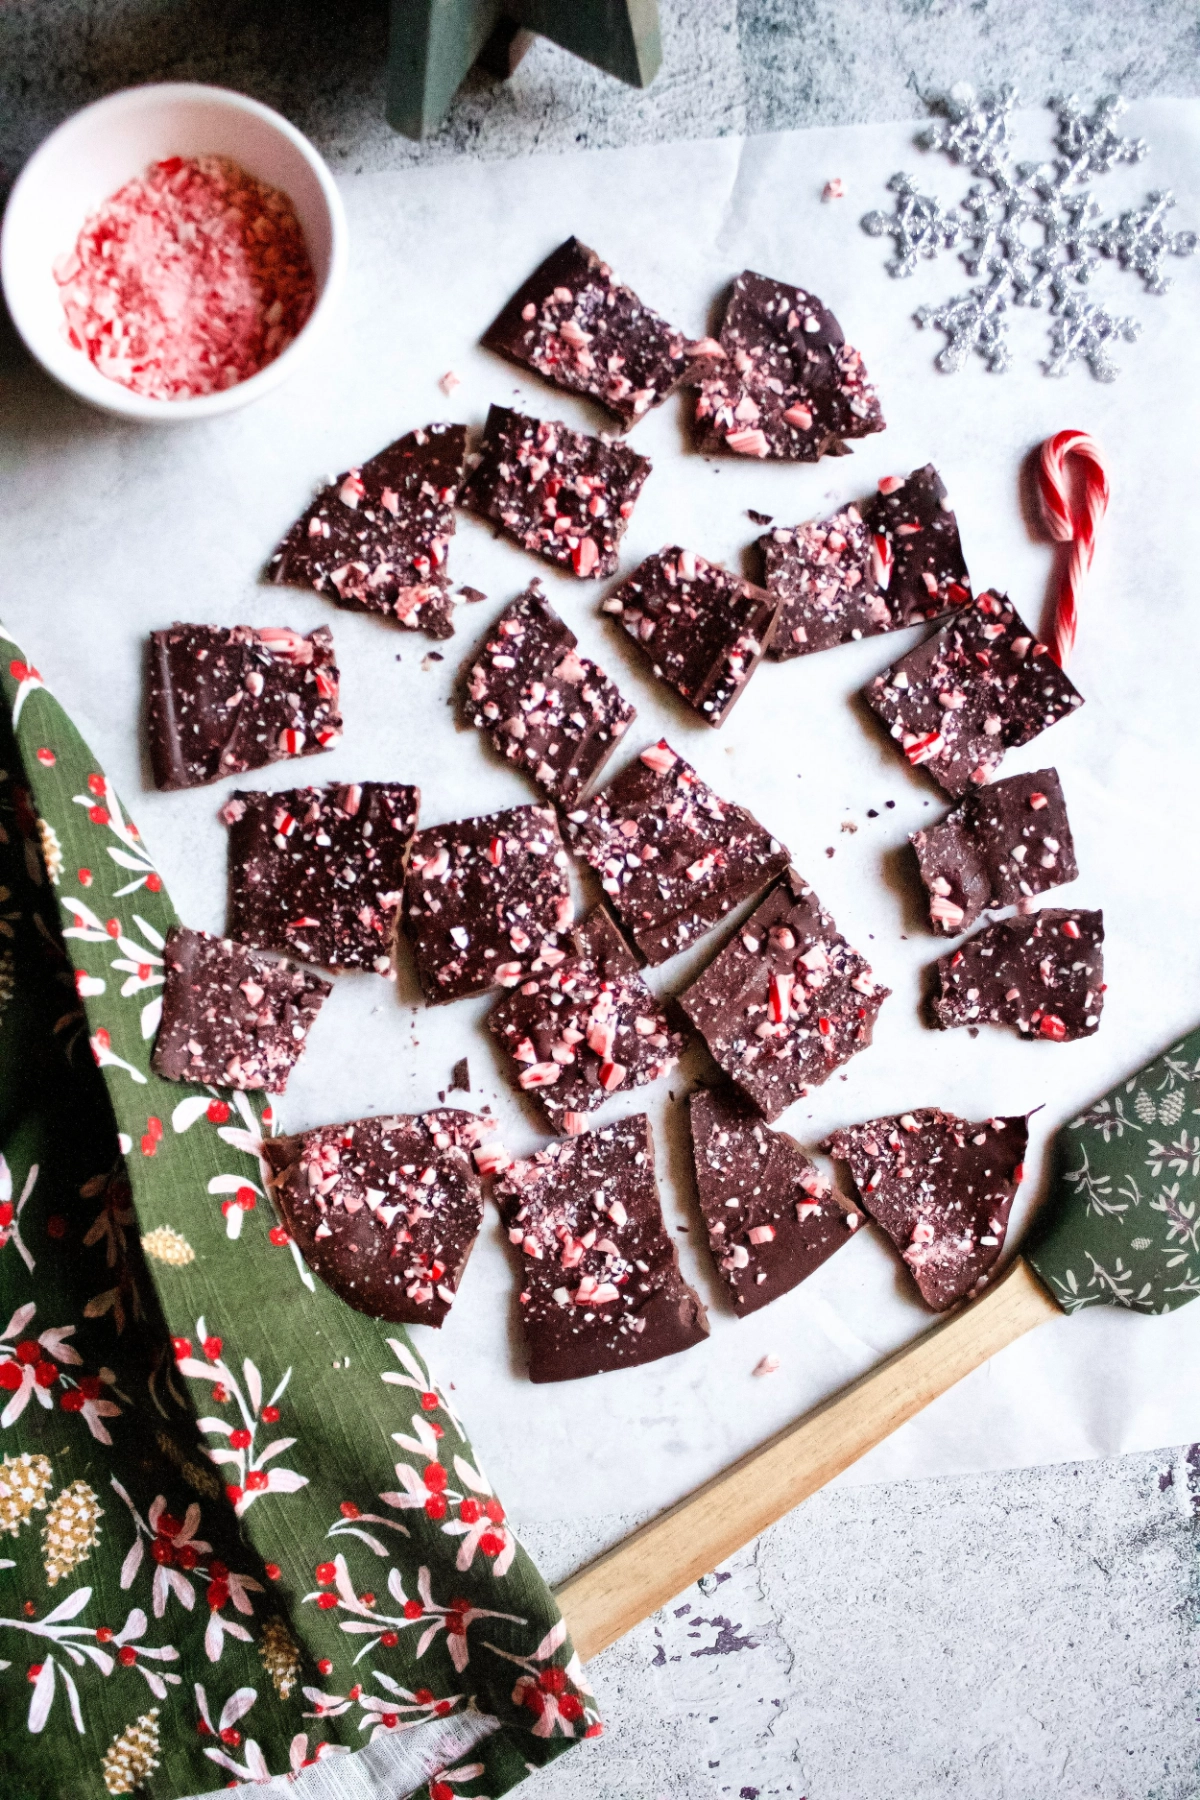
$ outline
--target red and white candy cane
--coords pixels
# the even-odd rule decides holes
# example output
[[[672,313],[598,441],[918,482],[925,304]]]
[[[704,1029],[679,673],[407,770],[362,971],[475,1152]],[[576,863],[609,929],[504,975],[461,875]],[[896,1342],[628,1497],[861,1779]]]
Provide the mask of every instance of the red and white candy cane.
[[[1079,590],[1093,560],[1096,531],[1108,507],[1110,492],[1107,472],[1101,452],[1093,439],[1082,430],[1066,429],[1055,434],[1040,446],[1039,488],[1043,517],[1051,538],[1058,542],[1069,542],[1072,546],[1057,598],[1051,652],[1059,667],[1065,666],[1076,637]],[[1067,480],[1066,461],[1074,455],[1086,466],[1083,505],[1073,513]]]

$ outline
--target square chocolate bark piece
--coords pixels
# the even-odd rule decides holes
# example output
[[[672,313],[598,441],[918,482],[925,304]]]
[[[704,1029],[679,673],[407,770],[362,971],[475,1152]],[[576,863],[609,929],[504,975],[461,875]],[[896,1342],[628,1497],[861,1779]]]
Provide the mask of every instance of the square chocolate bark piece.
[[[177,926],[168,935],[164,952],[165,977],[161,1021],[152,1054],[156,1073],[170,1080],[202,1082],[221,1087],[282,1093],[305,1047],[308,1032],[333,984],[288,962],[275,962],[238,943]]]
[[[537,1102],[551,1130],[575,1134],[586,1128],[586,1115],[602,1105],[609,1095],[658,1080],[675,1068],[684,1041],[670,1026],[617,929],[602,907],[596,908],[574,931],[575,954],[528,980],[498,1001],[488,1017],[488,1026],[501,1049],[513,1060],[518,1085]]]
[[[490,407],[477,465],[464,490],[462,505],[491,521],[506,535],[527,550],[583,578],[607,577],[616,569],[619,546],[637,498],[652,465],[626,445],[572,431],[562,422],[536,420],[506,407]]]
[[[695,942],[732,909],[761,889],[787,866],[790,852],[746,810],[719,797],[664,740],[647,748],[584,807],[566,814],[566,832],[573,849],[600,873],[602,890],[648,964],[660,964]]]
[[[759,540],[767,589],[783,601],[783,609],[768,655],[779,661],[937,617],[972,598],[956,522],[943,485],[932,464],[903,477],[884,477],[875,496],[858,506],[848,506],[822,522],[770,531]]]
[[[417,824],[420,790],[407,784],[365,783],[271,793],[238,791],[220,814],[230,829],[229,935],[242,942],[287,953],[326,967],[371,969],[388,974],[402,890],[404,859]]]
[[[937,964],[941,992],[931,1001],[934,1018],[941,1028],[988,1023],[1014,1026],[1023,1037],[1062,1042],[1093,1035],[1098,1028],[1103,1005],[1103,912],[1046,908],[1024,916],[993,922]]]
[[[535,1382],[562,1381],[651,1362],[691,1347],[709,1334],[705,1307],[680,1272],[677,1252],[665,1229],[655,1178],[653,1140],[648,1119],[642,1114],[582,1136],[560,1139],[528,1159],[514,1163],[492,1189],[511,1240],[522,1256],[521,1320],[529,1354],[529,1378]]]
[[[718,339],[727,357],[702,381],[696,409],[696,443],[700,451],[815,462],[825,455],[846,453],[845,439],[863,437],[885,428],[880,405],[859,353],[847,345],[837,320],[813,294],[747,270],[735,280]]]
[[[529,772],[550,800],[573,806],[602,767],[637,714],[597,663],[578,654],[576,635],[548,604],[536,582],[506,609],[486,636],[465,679],[460,708],[462,721],[484,732],[501,755]]]
[[[719,348],[712,340],[692,342],[641,302],[630,288],[618,282],[598,254],[571,236],[546,258],[516,293],[483,336],[483,345],[561,388],[587,396],[617,416],[626,429],[696,373]]]
[[[943,1311],[985,1286],[1003,1248],[1013,1198],[1021,1180],[1028,1133],[1024,1117],[996,1117],[974,1124],[933,1107],[836,1131],[824,1146],[833,1157],[847,1162],[864,1209],[892,1239],[911,1272],[927,1305]]]
[[[740,1316],[746,1316],[794,1288],[842,1246],[857,1229],[860,1216],[839,1204],[830,1184],[790,1136],[769,1129],[751,1106],[731,1091],[699,1088],[689,1097],[689,1117],[696,1184],[711,1251]]]
[[[322,490],[285,537],[268,564],[268,579],[283,585],[311,587],[344,607],[380,613],[436,639],[452,635],[453,602],[446,568],[448,541],[455,531],[454,509],[464,472],[467,433],[462,425],[435,424],[405,435],[358,467],[351,468]]]
[[[272,1190],[279,1213],[307,1264],[338,1297],[360,1312],[388,1321],[442,1326],[483,1220],[482,1190],[472,1153],[495,1127],[495,1121],[451,1108],[414,1116],[380,1116],[264,1141],[263,1154],[273,1173]]]
[[[1037,642],[1005,596],[989,590],[946,622],[941,629],[869,684],[863,695],[912,765],[924,767],[945,791],[956,797],[991,780],[1007,749],[1028,742],[1082,704],[1082,697],[1043,644]]]
[[[1078,871],[1063,795],[1056,770],[1045,769],[1008,778],[971,791],[942,822],[912,835],[922,880],[929,894],[932,929],[950,936],[973,925],[985,907],[1018,905],[1033,896],[1076,879]]]
[[[423,830],[414,840],[405,883],[402,928],[411,945],[423,994],[431,1005],[498,987],[512,987],[548,967],[559,954],[558,934],[569,925],[572,910],[568,881],[568,861],[553,810],[538,806],[525,806]]]
[[[674,545],[650,557],[603,603],[603,612],[614,616],[646,656],[657,679],[674,688],[707,723],[718,728],[732,709],[770,643],[779,609],[779,599],[693,552]]]
[[[700,977],[679,996],[679,1005],[704,1040],[716,1062],[769,1121],[814,1085],[818,1085],[871,1041],[875,1019],[890,991],[874,980],[868,962],[846,942],[808,884],[790,868]]]
[[[176,623],[168,630],[151,633],[148,666],[148,740],[156,787],[167,791],[193,787],[282,760],[331,748],[342,736],[343,723],[339,707],[339,672],[335,662],[332,635],[326,626],[304,635],[287,628],[220,627]]]

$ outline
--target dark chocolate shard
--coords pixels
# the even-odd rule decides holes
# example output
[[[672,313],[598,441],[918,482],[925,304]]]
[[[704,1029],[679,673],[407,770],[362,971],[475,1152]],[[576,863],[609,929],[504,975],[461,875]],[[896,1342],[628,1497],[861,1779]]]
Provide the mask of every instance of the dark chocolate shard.
[[[1030,914],[992,923],[937,964],[941,992],[932,1001],[933,1016],[942,1028],[988,1023],[1014,1026],[1023,1037],[1059,1042],[1090,1036],[1098,1029],[1103,1005],[1103,912],[1045,908]]]
[[[403,930],[411,946],[423,993],[431,1005],[498,987],[511,987],[550,966],[561,955],[557,934],[568,926],[572,912],[567,873],[568,863],[553,810],[545,807],[526,806],[425,829],[414,840],[404,888]]]
[[[863,1207],[894,1241],[928,1306],[943,1311],[983,1287],[1002,1252],[1013,1199],[1021,1179],[1028,1134],[1025,1117],[996,1117],[974,1124],[938,1109],[926,1108],[891,1118],[882,1118],[835,1132],[824,1146],[833,1157],[847,1162]]]
[[[771,640],[779,610],[778,599],[718,565],[711,564],[693,552],[674,545],[646,559],[603,603],[603,612],[615,616],[646,657],[658,679],[675,689],[708,724],[720,727],[745,688]]]
[[[529,1159],[514,1163],[492,1189],[511,1241],[522,1256],[521,1320],[528,1349],[530,1379],[535,1382],[572,1380],[604,1371],[644,1364],[691,1347],[708,1336],[707,1310],[680,1272],[677,1250],[666,1233],[655,1178],[653,1139],[648,1119],[640,1114],[591,1133],[555,1141]]]
[[[726,358],[702,381],[696,411],[696,443],[701,451],[814,462],[824,455],[846,453],[845,439],[862,437],[885,428],[880,405],[858,352],[847,345],[837,320],[813,294],[747,270],[735,280],[719,336]]]
[[[958,612],[922,644],[875,678],[864,691],[864,699],[882,720],[911,765],[923,767],[954,798],[992,780],[1006,749],[1028,742],[1082,704],[1082,697],[1043,644],[1038,643],[1005,596],[989,590]]]
[[[574,930],[575,954],[524,982],[497,1002],[488,1017],[489,1030],[514,1064],[518,1085],[537,1102],[552,1130],[575,1134],[585,1128],[585,1116],[603,1104],[610,1094],[659,1080],[675,1067],[683,1044],[641,977],[633,957],[603,907],[598,907]]]
[[[587,396],[616,415],[627,428],[696,374],[720,348],[710,340],[691,341],[645,305],[630,288],[618,282],[598,254],[572,236],[550,254],[515,294],[482,337],[483,345],[565,390]]]
[[[971,590],[955,517],[937,471],[928,464],[905,477],[885,477],[871,500],[849,506],[820,522],[772,531],[759,539],[766,588],[783,601],[783,610],[768,654],[777,661],[934,619],[971,600]]]
[[[606,762],[636,714],[609,677],[595,662],[578,654],[576,635],[552,609],[536,582],[506,609],[490,630],[466,676],[460,707],[462,721],[484,732],[499,753],[528,772],[551,800],[573,806]]]
[[[679,996],[679,1005],[706,1043],[716,1062],[769,1121],[809,1089],[821,1082],[871,1042],[875,1019],[890,991],[874,979],[867,961],[847,943],[809,885],[790,868],[694,983]]]
[[[436,639],[452,635],[453,601],[446,567],[448,542],[455,529],[454,509],[464,472],[467,436],[463,425],[435,424],[409,433],[361,465],[346,471],[320,493],[290,530],[268,563],[268,579],[283,585],[311,587],[344,607],[381,613]]]
[[[496,1127],[493,1119],[451,1109],[412,1116],[380,1116],[264,1141],[263,1154],[273,1173],[272,1190],[280,1215],[309,1267],[348,1305],[375,1318],[440,1327],[451,1306],[483,1218],[482,1188],[472,1153]]]
[[[585,806],[566,814],[565,827],[572,848],[600,873],[602,890],[648,964],[659,964],[692,944],[738,904],[760,890],[787,866],[790,852],[746,810],[719,797],[664,740],[647,748]]]
[[[971,600],[971,587],[956,518],[940,475],[931,463],[911,471],[906,478],[891,476],[880,480],[876,494],[862,506],[862,516],[873,541],[877,582],[885,596],[894,629],[932,619]]]
[[[860,1217],[842,1206],[833,1194],[831,1185],[791,1137],[768,1128],[750,1105],[731,1091],[699,1088],[688,1099],[695,1181],[712,1253],[740,1316],[747,1316],[798,1285],[853,1235]]]
[[[168,630],[151,633],[148,674],[148,740],[156,787],[166,790],[183,789],[301,755],[309,755],[331,748],[342,736],[343,723],[339,707],[339,677],[330,630],[322,626],[306,636],[288,628],[219,627],[176,623]]]
[[[1052,768],[1000,780],[969,792],[958,807],[938,824],[914,834],[911,839],[930,902],[931,927],[948,936],[971,927],[985,907],[1018,905],[1043,892],[1076,879],[1078,873],[1072,836],[1057,772]]]
[[[470,1092],[471,1088],[469,1060],[466,1056],[456,1062],[453,1069],[450,1086],[451,1090]]]
[[[469,510],[488,519],[523,548],[583,578],[605,578],[616,569],[619,546],[637,498],[652,465],[626,445],[572,431],[563,422],[536,420],[506,407],[490,407],[476,467],[463,491],[462,504]]]
[[[411,785],[370,782],[272,793],[237,791],[220,814],[230,829],[229,935],[241,941],[332,968],[365,968],[388,974],[403,883],[404,860],[417,823],[420,791]]]
[[[203,1082],[220,1087],[281,1093],[306,1044],[308,1032],[333,984],[288,962],[275,962],[238,943],[179,926],[169,932],[164,951],[165,974],[161,1021],[152,1054],[156,1073],[170,1080]]]

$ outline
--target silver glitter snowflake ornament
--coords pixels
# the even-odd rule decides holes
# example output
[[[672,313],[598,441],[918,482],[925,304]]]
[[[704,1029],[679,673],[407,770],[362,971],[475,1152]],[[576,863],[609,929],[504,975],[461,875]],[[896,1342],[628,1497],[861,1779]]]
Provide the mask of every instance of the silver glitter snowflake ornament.
[[[1148,293],[1167,291],[1166,258],[1194,255],[1200,243],[1195,232],[1169,230],[1165,219],[1175,200],[1169,191],[1151,192],[1143,206],[1106,220],[1097,201],[1080,184],[1121,164],[1141,162],[1149,148],[1144,139],[1123,136],[1115,127],[1127,104],[1116,95],[1101,99],[1089,113],[1075,95],[1049,102],[1057,122],[1054,159],[1037,163],[1014,163],[1012,113],[1018,96],[1011,85],[981,99],[966,85],[953,89],[934,122],[917,137],[919,146],[941,151],[980,178],[954,209],[920,193],[914,177],[898,172],[887,185],[897,197],[893,213],[871,212],[861,222],[868,234],[893,238],[894,254],[886,266],[893,277],[911,276],[921,258],[933,258],[944,249],[956,249],[968,273],[983,283],[937,307],[922,307],[915,316],[918,324],[942,330],[949,340],[935,361],[945,372],[957,372],[975,352],[997,373],[1011,365],[1008,335],[1010,305],[1048,306],[1052,316],[1046,374],[1063,375],[1074,361],[1085,362],[1097,379],[1110,381],[1118,371],[1108,348],[1115,340],[1133,341],[1141,326],[1080,293],[1104,258],[1140,276]]]

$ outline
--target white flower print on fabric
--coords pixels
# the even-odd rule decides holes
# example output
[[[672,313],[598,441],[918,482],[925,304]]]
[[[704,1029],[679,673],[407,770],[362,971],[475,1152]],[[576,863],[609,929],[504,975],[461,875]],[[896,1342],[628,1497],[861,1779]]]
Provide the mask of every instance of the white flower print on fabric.
[[[280,1436],[264,1444],[259,1439],[260,1427],[274,1425],[280,1418],[279,1404],[293,1373],[289,1366],[264,1405],[262,1376],[256,1364],[248,1358],[243,1359],[241,1383],[223,1357],[223,1339],[209,1333],[203,1316],[196,1321],[196,1331],[207,1361],[194,1357],[189,1340],[175,1339],[176,1367],[187,1378],[212,1383],[210,1398],[220,1404],[235,1403],[243,1421],[238,1427],[214,1415],[198,1420],[200,1431],[227,1438],[227,1445],[206,1451],[213,1463],[236,1470],[238,1480],[227,1482],[226,1492],[238,1517],[242,1517],[263,1493],[290,1493],[308,1485],[309,1477],[285,1466],[274,1465],[274,1460],[297,1443],[294,1437]]]

